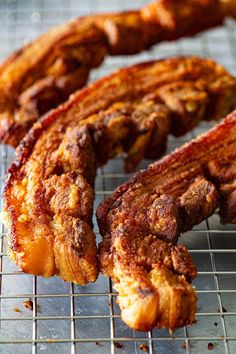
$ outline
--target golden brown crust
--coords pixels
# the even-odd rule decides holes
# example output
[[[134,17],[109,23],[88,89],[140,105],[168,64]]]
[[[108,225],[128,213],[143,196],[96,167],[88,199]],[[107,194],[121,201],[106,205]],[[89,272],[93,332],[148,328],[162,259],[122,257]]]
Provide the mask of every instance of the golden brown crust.
[[[43,114],[67,99],[72,92],[81,87],[86,83],[90,69],[98,66],[107,54],[115,55],[137,53],[148,48],[152,45],[163,40],[173,40],[180,37],[192,35],[202,30],[221,24],[224,16],[234,16],[232,0],[182,0],[177,2],[173,0],[162,0],[151,3],[136,11],[94,15],[79,18],[51,30],[9,57],[0,67],[0,138],[3,142],[16,146],[35,121]]]
[[[8,213],[11,255],[24,271],[47,276],[57,274],[64,279],[83,284],[88,281],[95,281],[97,274],[95,237],[92,231],[91,215],[93,204],[93,193],[92,188],[97,165],[103,164],[110,158],[122,152],[127,152],[126,168],[132,170],[143,157],[158,157],[164,152],[168,132],[176,133],[174,122],[182,127],[181,133],[190,130],[202,119],[216,119],[221,113],[220,99],[226,92],[230,97],[227,108],[229,112],[236,97],[236,80],[221,67],[211,60],[194,57],[168,59],[146,63],[123,69],[95,83],[75,94],[68,102],[51,112],[33,126],[17,150],[17,159],[10,167],[8,180],[5,192],[5,208]],[[167,233],[177,232],[174,213],[163,231],[163,238]],[[172,110],[171,100],[179,103]],[[162,93],[168,90],[168,101]],[[40,249],[44,249],[43,256],[39,258]],[[204,100],[204,109],[198,110]],[[172,202],[168,201],[167,205],[171,208]],[[156,216],[149,214],[150,220]],[[88,241],[83,237],[87,233]],[[190,110],[184,107],[191,106]]]
[[[179,246],[174,246],[181,232],[188,230],[209,216],[219,206],[222,223],[235,223],[236,187],[235,179],[236,175],[236,110],[224,120],[224,121],[207,133],[178,149],[161,160],[149,166],[147,170],[140,171],[124,184],[118,187],[116,191],[101,203],[97,210],[97,217],[101,233],[105,240],[100,244],[99,260],[100,268],[103,273],[111,276],[119,293],[118,300],[120,304],[122,317],[127,324],[136,329],[143,330],[148,330],[156,326],[174,328],[193,323],[196,306],[196,299],[194,291],[186,281],[193,279],[196,275],[196,271],[186,248]],[[140,293],[140,289],[146,290]]]

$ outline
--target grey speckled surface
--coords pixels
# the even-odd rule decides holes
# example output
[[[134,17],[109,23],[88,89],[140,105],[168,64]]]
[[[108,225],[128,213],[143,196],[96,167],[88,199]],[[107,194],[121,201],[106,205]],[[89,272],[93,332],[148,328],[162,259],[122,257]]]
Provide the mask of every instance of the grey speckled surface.
[[[5,230],[1,226],[2,236],[0,243],[2,264],[0,348],[1,354],[56,353],[115,353],[141,353],[138,346],[145,341],[149,347],[149,351],[157,354],[209,353],[207,346],[210,341],[214,346],[213,354],[236,353],[236,226],[221,226],[216,212],[208,221],[197,226],[194,230],[183,235],[180,241],[188,246],[198,267],[199,274],[194,283],[198,291],[197,324],[177,331],[171,336],[166,330],[156,330],[148,334],[135,332],[125,326],[119,317],[120,312],[114,297],[110,295],[111,285],[107,278],[100,276],[97,282],[86,287],[72,286],[56,278],[50,279],[36,278],[18,272],[14,264],[7,259],[6,252]],[[0,0],[0,55],[2,59],[13,50],[48,28],[67,19],[95,11],[107,11],[137,7],[146,2],[141,0],[137,1],[73,0],[68,1],[50,0],[30,1]],[[117,68],[137,62],[177,54],[191,54],[211,56],[236,74],[236,55],[235,51],[236,35],[236,25],[229,21],[224,28],[212,30],[195,38],[182,40],[175,43],[164,43],[145,53],[131,57],[120,57],[108,58],[100,69],[94,71],[91,77],[92,81]],[[98,174],[96,185],[96,206],[105,194],[127,179],[127,175],[123,174],[122,160],[118,159],[107,164]],[[7,166],[14,156],[14,150],[0,145],[0,173],[2,187]],[[168,151],[188,140],[193,136],[207,129],[209,125],[203,124],[192,133],[178,140],[170,138]],[[29,297],[35,298],[35,312],[25,309],[22,302]],[[113,335],[124,346],[120,349],[114,348],[109,340]],[[146,167],[148,162],[144,161],[139,167]],[[74,337],[78,341],[74,344],[70,341]],[[31,343],[32,339],[38,340],[36,345]],[[188,344],[186,350],[183,346],[184,342]],[[13,311],[18,306],[20,312]],[[3,344],[4,340],[13,344]],[[223,307],[228,312],[222,312]],[[70,318],[73,313],[74,319]]]

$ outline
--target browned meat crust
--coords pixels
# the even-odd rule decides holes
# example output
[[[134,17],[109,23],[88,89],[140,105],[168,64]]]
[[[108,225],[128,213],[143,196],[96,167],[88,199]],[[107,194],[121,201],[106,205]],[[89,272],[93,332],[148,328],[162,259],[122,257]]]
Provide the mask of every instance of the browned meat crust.
[[[9,176],[5,192],[5,209],[8,216],[10,255],[25,272],[47,276],[57,274],[64,279],[82,284],[96,280],[97,272],[95,237],[92,230],[93,186],[96,166],[104,163],[110,158],[123,151],[127,153],[126,167],[129,171],[144,157],[157,157],[164,152],[168,132],[181,134],[191,129],[202,119],[215,119],[232,109],[236,101],[236,79],[228,74],[222,67],[210,60],[193,57],[174,58],[142,64],[121,70],[112,75],[93,84],[76,94],[65,104],[50,113],[34,125],[17,150],[17,158],[9,170]],[[174,222],[166,226],[166,234],[177,227]],[[191,200],[187,206],[191,211]],[[189,199],[187,194],[183,198]]]
[[[100,246],[99,259],[101,271],[112,278],[119,293],[118,299],[121,309],[122,318],[131,327],[140,330],[148,330],[156,326],[161,327],[168,327],[173,329],[193,322],[196,306],[195,290],[186,282],[196,276],[196,271],[186,248],[182,246],[175,246],[180,233],[188,230],[212,214],[218,205],[222,223],[236,223],[236,217],[235,209],[236,205],[236,110],[223,121],[223,122],[207,133],[190,142],[161,160],[149,166],[147,170],[140,171],[124,184],[118,187],[116,191],[101,203],[97,210],[97,215],[100,231],[103,236],[103,241]]]
[[[235,0],[161,0],[148,4],[141,10],[117,13],[93,15],[76,19],[66,24],[51,30],[9,57],[0,67],[0,141],[16,146],[35,121],[43,114],[67,99],[72,92],[81,87],[86,83],[90,69],[98,66],[107,54],[115,55],[120,54],[132,54],[137,53],[163,40],[173,40],[184,36],[188,36],[214,26],[220,25],[225,16],[236,17],[236,11]]]

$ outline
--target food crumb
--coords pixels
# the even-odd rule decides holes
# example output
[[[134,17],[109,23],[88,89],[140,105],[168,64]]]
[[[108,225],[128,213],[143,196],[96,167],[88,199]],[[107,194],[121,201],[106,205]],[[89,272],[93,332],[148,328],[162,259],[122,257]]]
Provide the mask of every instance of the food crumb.
[[[214,348],[214,347],[213,343],[208,343],[208,350],[213,350]]]
[[[216,322],[214,322],[214,326],[218,326],[218,323]]]
[[[114,344],[117,349],[120,349],[124,346],[118,342],[114,342]]]
[[[33,303],[31,299],[27,300],[26,299],[23,303],[24,307],[29,309],[32,310],[33,310]]]
[[[16,307],[14,307],[13,310],[18,313],[22,312],[21,311],[20,308]]]
[[[148,352],[148,346],[144,343],[142,343],[139,347],[139,349],[145,352]]]
[[[97,346],[101,345],[100,344],[100,343],[96,341],[95,344]]]
[[[226,308],[222,306],[222,310],[223,313],[227,313],[227,309]],[[220,313],[222,311],[219,309],[218,308],[218,313]]]

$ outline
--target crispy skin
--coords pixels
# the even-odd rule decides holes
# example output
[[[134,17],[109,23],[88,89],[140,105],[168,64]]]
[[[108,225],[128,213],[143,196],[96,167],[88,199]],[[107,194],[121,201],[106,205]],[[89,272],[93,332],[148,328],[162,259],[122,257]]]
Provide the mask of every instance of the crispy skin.
[[[140,330],[148,330],[156,326],[174,328],[193,323],[196,306],[195,290],[186,282],[196,277],[196,271],[186,248],[182,246],[175,246],[180,233],[188,230],[212,214],[218,205],[222,223],[236,223],[235,209],[236,203],[236,110],[221,123],[207,133],[186,144],[161,160],[150,165],[148,169],[137,173],[100,204],[97,210],[97,215],[100,231],[103,236],[103,241],[100,246],[99,259],[101,271],[112,278],[119,293],[118,299],[121,309],[122,318],[132,328]]]
[[[235,0],[160,0],[149,4],[136,11],[94,15],[79,18],[51,30],[13,54],[0,67],[0,140],[5,143],[17,146],[21,139],[36,120],[43,114],[67,99],[71,93],[80,88],[86,83],[90,69],[98,66],[103,60],[106,55],[134,54],[146,49],[152,45],[163,40],[172,40],[185,36],[189,36],[201,31],[221,24],[225,16],[236,17]]]
[[[236,80],[220,66],[210,60],[193,57],[174,58],[142,64],[121,70],[93,84],[76,94],[65,104],[48,114],[39,122],[34,125],[17,150],[17,158],[9,170],[9,176],[5,192],[5,206],[9,227],[9,254],[25,272],[47,276],[57,274],[64,279],[82,284],[96,280],[97,272],[95,237],[92,230],[93,186],[96,167],[123,151],[127,153],[125,164],[127,170],[132,170],[143,157],[159,157],[165,149],[168,132],[178,133],[190,130],[202,119],[215,119],[226,111],[230,111],[236,100]],[[166,225],[166,233],[175,228],[174,222]],[[227,96],[227,103],[222,106],[221,102]]]

